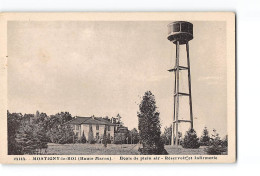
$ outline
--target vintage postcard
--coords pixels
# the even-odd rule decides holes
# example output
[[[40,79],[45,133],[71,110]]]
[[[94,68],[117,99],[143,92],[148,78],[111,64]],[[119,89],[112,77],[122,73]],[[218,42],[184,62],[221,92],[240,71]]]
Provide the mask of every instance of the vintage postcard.
[[[236,161],[236,107],[235,42],[235,14],[231,12],[134,12],[130,13],[0,13],[0,97],[2,106],[0,112],[0,162],[5,164],[80,163],[232,163]]]

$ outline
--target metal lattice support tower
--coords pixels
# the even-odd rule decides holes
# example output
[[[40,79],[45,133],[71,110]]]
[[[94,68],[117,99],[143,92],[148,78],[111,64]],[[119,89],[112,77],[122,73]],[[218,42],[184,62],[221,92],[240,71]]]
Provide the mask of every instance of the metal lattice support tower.
[[[192,106],[191,85],[190,63],[189,52],[189,41],[193,39],[193,26],[191,23],[183,21],[179,21],[171,23],[168,26],[168,39],[176,45],[176,54],[175,67],[167,71],[171,72],[175,72],[174,96],[174,112],[173,116],[172,133],[172,140],[171,145],[179,145],[179,123],[190,123],[190,127],[193,128],[193,119]],[[190,115],[189,119],[185,120],[183,120],[179,119],[179,117],[180,101],[179,103],[180,96],[188,96],[189,98],[189,107]],[[188,91],[187,93],[183,92],[180,92],[180,72],[182,71],[187,71],[188,73]],[[180,45],[186,45],[187,62],[187,66],[181,66],[180,63]]]

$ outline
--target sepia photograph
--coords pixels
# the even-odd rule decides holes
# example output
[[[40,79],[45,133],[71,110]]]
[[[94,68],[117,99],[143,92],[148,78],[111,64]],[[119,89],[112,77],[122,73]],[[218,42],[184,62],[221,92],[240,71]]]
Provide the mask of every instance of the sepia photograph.
[[[206,13],[121,13],[68,13],[7,13],[0,16],[1,34],[6,36],[1,44],[5,44],[0,53],[5,59],[1,61],[1,83],[6,83],[1,88],[6,108],[1,109],[1,123],[3,127],[0,136],[5,142],[0,144],[5,150],[1,151],[0,162],[16,163],[17,161],[27,163],[79,163],[212,163],[221,163],[236,162],[235,71],[235,13],[227,12]]]

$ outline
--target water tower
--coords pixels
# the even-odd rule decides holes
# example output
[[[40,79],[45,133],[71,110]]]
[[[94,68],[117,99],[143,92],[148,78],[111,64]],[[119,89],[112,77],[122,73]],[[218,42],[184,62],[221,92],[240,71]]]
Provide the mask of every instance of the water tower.
[[[190,124],[190,128],[193,128],[193,118],[192,107],[191,84],[190,66],[189,51],[189,41],[193,39],[193,24],[189,22],[183,21],[178,21],[168,24],[168,40],[175,44],[176,48],[176,50],[175,67],[167,71],[172,72],[176,73],[175,74],[174,93],[174,112],[173,116],[172,133],[172,145],[178,145],[179,143],[179,127],[180,123],[188,123]],[[188,117],[185,117],[185,119],[181,119],[179,118],[180,106],[180,99],[181,97],[185,97],[188,99],[187,102],[188,103],[185,109],[189,108]],[[186,71],[187,78],[186,76],[187,82],[187,92],[182,92],[180,89],[180,74],[185,75],[181,73]],[[184,59],[187,59],[186,65],[180,65],[180,46],[186,46],[186,58]]]

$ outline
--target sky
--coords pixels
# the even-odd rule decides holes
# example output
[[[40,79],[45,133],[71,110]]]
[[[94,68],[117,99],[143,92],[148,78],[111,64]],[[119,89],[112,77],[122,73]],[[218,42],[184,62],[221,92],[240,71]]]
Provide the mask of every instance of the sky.
[[[155,96],[161,123],[163,128],[170,125],[173,119],[173,100],[174,74],[166,71],[174,66],[175,61],[175,45],[167,40],[167,25],[171,21],[146,21],[142,22],[126,21],[109,22],[101,21],[92,22],[84,21],[10,21],[8,25],[8,106],[9,112],[34,113],[38,110],[49,115],[68,110],[74,116],[116,116],[119,112],[125,125],[130,129],[138,127],[138,121],[137,114],[142,97],[146,91],[150,90]],[[226,27],[225,22],[192,21],[194,29],[194,39],[189,42],[190,50],[191,79],[194,127],[200,136],[205,125],[211,132],[214,127],[221,136],[227,135],[227,106]],[[180,108],[181,119],[189,118],[188,100],[182,99]],[[181,73],[181,89],[187,90],[186,73]],[[181,45],[180,63],[185,66],[185,46]]]

